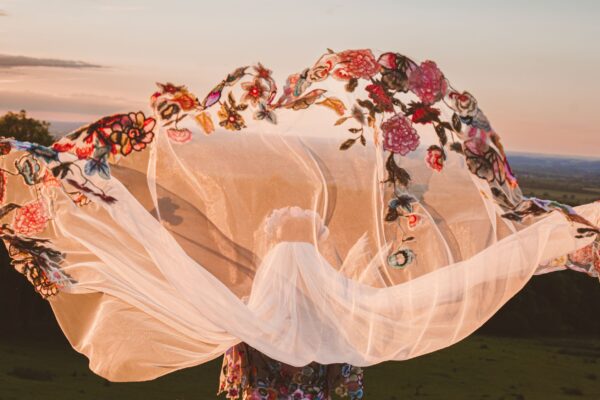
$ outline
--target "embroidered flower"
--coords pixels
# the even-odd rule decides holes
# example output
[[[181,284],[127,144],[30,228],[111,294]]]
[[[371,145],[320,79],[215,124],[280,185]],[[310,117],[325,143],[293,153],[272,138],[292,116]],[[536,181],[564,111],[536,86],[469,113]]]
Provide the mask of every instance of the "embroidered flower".
[[[133,151],[141,151],[153,140],[154,136],[153,130],[156,121],[152,118],[146,118],[141,111],[136,113],[132,113],[120,115],[114,122],[103,129],[104,133],[108,135],[113,145],[112,152],[116,154],[118,152],[125,156],[129,155]]]
[[[384,122],[380,125],[384,135],[384,149],[404,156],[410,152],[416,150],[419,144],[420,139],[419,136],[409,120],[405,117],[401,115],[395,115]]]
[[[410,73],[408,82],[410,90],[414,92],[424,103],[429,104],[435,103],[443,97],[447,90],[447,83],[442,73],[433,61],[425,61],[417,68]]]
[[[594,254],[593,243],[580,249],[569,255],[570,261],[580,266],[586,266],[592,264],[594,260]]]
[[[42,180],[44,186],[49,187],[60,187],[61,185],[60,180],[55,177],[49,169],[46,169]]]
[[[240,130],[246,127],[245,122],[241,114],[240,114],[232,108],[226,103],[222,103],[220,109],[217,113],[220,119],[219,124],[226,129],[231,130]]]
[[[172,128],[167,130],[167,134],[170,139],[174,142],[179,143],[186,143],[192,140],[192,132],[188,129],[186,128],[182,129],[178,129]]]
[[[344,64],[344,67],[337,69],[334,74],[336,78],[346,80],[354,78],[358,78],[369,79],[380,71],[380,67],[371,50],[367,49],[361,50],[347,50],[339,53],[340,62]]]
[[[199,102],[197,98],[193,96],[186,90],[176,93],[172,99],[172,101],[177,103],[183,111],[190,111],[199,106]]]
[[[427,151],[426,157],[425,159],[428,166],[434,170],[438,171],[438,172],[442,171],[444,164],[444,154],[442,149],[438,146],[434,146],[429,147]]]
[[[371,85],[366,86],[365,90],[369,93],[368,96],[372,99],[374,103],[378,106],[384,111],[393,112],[393,105],[392,100],[385,90],[381,85],[373,84],[369,84]]]
[[[255,71],[257,77],[266,80],[270,80],[271,78],[272,71],[266,68],[260,63],[257,64],[257,65],[253,67]]]
[[[30,155],[26,154],[20,158],[15,162],[15,166],[18,172],[23,179],[27,185],[33,185],[37,183],[41,180],[42,176],[42,169],[41,165],[38,160]]]
[[[337,54],[333,53],[329,53],[322,56],[315,64],[311,69],[308,74],[308,79],[312,82],[317,82],[325,80],[329,75],[335,66],[340,62],[340,58]]]
[[[0,142],[0,155],[6,155],[10,153],[12,148],[10,142]]]
[[[388,90],[404,92],[408,90],[408,75],[414,68],[414,64],[404,56],[400,54],[388,52],[383,54],[379,57],[378,62],[382,66],[381,77],[382,75],[381,82]]]
[[[22,206],[16,210],[12,226],[15,232],[28,236],[30,236],[42,232],[46,227],[48,220],[45,204],[40,200],[36,200]]]
[[[440,110],[423,103],[411,103],[409,110],[412,114],[412,122],[416,123],[425,124],[433,122],[439,120]]]
[[[71,150],[75,145],[76,144],[70,141],[65,141],[63,142],[62,140],[57,142],[53,143],[52,147],[55,151],[60,152],[67,152]]]
[[[407,215],[406,215],[408,227],[411,229],[415,229],[421,222],[422,221],[422,217],[417,214],[409,214]]]
[[[478,107],[476,99],[468,92],[464,91],[460,93],[453,91],[449,95],[451,102],[451,108],[461,117],[473,117],[477,112]]]
[[[248,102],[254,106],[257,106],[259,102],[265,98],[268,92],[265,86],[261,82],[258,78],[251,82],[245,82],[241,84],[242,90],[243,88],[245,92],[240,100],[245,103]]]
[[[89,145],[87,146],[77,147],[75,150],[76,156],[77,154],[78,159],[85,159],[89,158],[92,154],[94,150],[94,146],[93,145]]]
[[[388,256],[387,261],[388,265],[393,268],[398,269],[403,269],[414,261],[415,257],[415,253],[411,249],[404,247],[402,247],[395,252]]]

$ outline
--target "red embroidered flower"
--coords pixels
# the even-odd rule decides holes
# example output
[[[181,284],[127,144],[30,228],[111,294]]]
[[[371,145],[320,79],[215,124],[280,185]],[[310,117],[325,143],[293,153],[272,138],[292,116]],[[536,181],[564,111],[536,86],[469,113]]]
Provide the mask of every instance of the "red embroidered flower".
[[[416,69],[411,72],[409,78],[409,87],[425,104],[431,104],[440,100],[445,94],[447,90],[447,83],[442,73],[433,61],[425,61]]]
[[[4,142],[0,143],[0,155],[5,155],[9,154],[11,150],[11,146],[9,142]]]
[[[256,79],[252,82],[245,82],[240,85],[245,92],[240,100],[243,102],[248,102],[255,106],[264,98],[266,97],[267,91],[265,87],[260,81],[259,79]]]
[[[366,86],[365,90],[369,93],[369,97],[373,100],[375,104],[385,111],[389,111],[389,112],[393,111],[393,106],[392,99],[388,95],[382,86],[374,84],[369,84],[371,85]]]
[[[94,146],[92,145],[88,145],[90,146],[76,148],[75,152],[79,160],[80,159],[85,159],[89,158],[92,154],[94,150]]]
[[[172,128],[167,130],[167,134],[169,138],[173,141],[177,143],[186,143],[192,140],[192,132],[188,129],[176,129]]]
[[[420,103],[413,106],[411,112],[412,110],[412,122],[416,123],[425,124],[430,123],[433,121],[437,121],[440,114],[440,110],[429,106],[422,103]]]
[[[443,152],[441,148],[437,146],[431,146],[427,151],[426,157],[425,159],[428,166],[433,169],[439,172],[442,171],[444,164],[444,156]]]
[[[13,222],[13,228],[15,232],[28,236],[42,232],[46,227],[48,220],[45,204],[40,200],[25,204],[16,210]]]
[[[53,149],[59,152],[67,152],[71,150],[75,145],[74,143],[69,141],[70,142],[64,141],[63,143],[63,140],[67,140],[68,139],[64,139],[62,140],[54,143],[52,146]]]
[[[414,229],[415,228],[421,223],[422,219],[418,214],[409,214],[405,217],[407,218],[408,226],[410,229]]]
[[[380,71],[380,66],[369,48],[362,50],[347,50],[339,53],[340,61],[345,65],[342,69],[337,69],[335,75],[337,78],[344,79],[358,78],[369,79]]]
[[[395,115],[382,123],[381,126],[384,136],[384,149],[388,150],[394,153],[405,155],[417,149],[420,140],[419,136],[409,120],[405,117],[401,115]]]

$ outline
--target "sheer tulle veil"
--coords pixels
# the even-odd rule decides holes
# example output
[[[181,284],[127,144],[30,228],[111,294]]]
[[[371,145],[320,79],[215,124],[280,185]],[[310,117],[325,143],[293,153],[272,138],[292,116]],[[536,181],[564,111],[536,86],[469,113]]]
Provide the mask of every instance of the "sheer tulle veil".
[[[416,62],[401,54],[363,49],[324,53],[316,62],[279,85],[263,64],[237,68],[199,99],[187,87],[161,83],[150,99],[150,112],[131,112],[106,117],[71,133],[49,147],[7,139],[2,140],[1,200],[2,236],[16,267],[48,301],[73,348],[89,357],[91,370],[113,381],[147,380],[213,359],[241,340],[273,358],[298,367],[315,361],[325,364],[345,362],[363,367],[388,360],[405,360],[449,346],[475,331],[536,274],[569,268],[597,277],[600,269],[600,202],[573,208],[553,201],[524,197],[513,174],[499,138],[471,93],[455,89],[433,61]]]

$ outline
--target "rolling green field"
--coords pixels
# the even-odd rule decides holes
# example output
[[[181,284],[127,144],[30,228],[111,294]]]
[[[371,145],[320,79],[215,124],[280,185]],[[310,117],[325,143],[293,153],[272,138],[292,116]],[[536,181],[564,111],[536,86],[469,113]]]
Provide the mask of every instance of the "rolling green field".
[[[515,339],[474,336],[440,352],[403,362],[390,362],[367,368],[365,379],[367,399],[397,400],[406,399],[470,399],[507,400],[600,399],[600,339]],[[197,367],[180,371],[150,382],[138,383],[111,383],[89,372],[86,358],[60,345],[50,345],[39,342],[19,342],[4,340],[0,342],[0,400],[38,400],[165,399],[216,399],[215,391],[218,381],[220,360]]]

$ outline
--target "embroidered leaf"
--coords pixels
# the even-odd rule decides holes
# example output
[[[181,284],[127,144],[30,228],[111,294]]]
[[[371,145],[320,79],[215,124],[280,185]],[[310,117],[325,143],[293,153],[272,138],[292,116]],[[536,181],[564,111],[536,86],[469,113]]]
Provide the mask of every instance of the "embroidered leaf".
[[[358,133],[362,131],[362,129],[360,128],[349,128],[348,131],[352,133]]]
[[[208,135],[214,131],[214,124],[212,120],[212,117],[206,112],[202,112],[198,114],[195,117],[196,122],[200,125],[204,133]]]
[[[459,132],[461,132],[462,128],[462,123],[460,118],[455,112],[452,116],[452,124],[454,131]]]
[[[384,182],[398,183],[403,186],[407,186],[410,182],[411,178],[407,171],[397,165],[394,160],[393,154],[390,154],[386,162],[386,169],[388,173],[388,179]]]
[[[366,139],[362,134],[360,137],[360,141],[363,146],[366,146]]]
[[[230,86],[234,85],[236,82],[244,76],[248,67],[249,66],[243,66],[245,67],[240,67],[236,69],[236,70],[229,74],[223,82],[225,85]]]
[[[349,92],[353,92],[356,88],[358,85],[358,79],[354,78],[353,78],[348,81],[349,82],[345,85],[345,89]]]
[[[326,92],[326,90],[320,89],[316,89],[311,91],[302,97],[299,98],[285,104],[284,107],[288,109],[299,110],[308,108],[311,105],[324,93]]]
[[[339,119],[335,122],[334,126],[337,126],[342,124],[351,117],[345,116],[347,117],[343,117]]]
[[[439,139],[441,145],[444,146],[446,145],[448,140],[447,135],[445,131],[445,128],[440,124],[439,124],[435,126],[435,130]]]
[[[399,218],[399,214],[396,208],[390,207],[388,205],[388,209],[387,212],[385,216],[385,221],[390,222],[392,222],[398,219]]]
[[[450,150],[454,151],[460,154],[463,154],[462,146],[461,143],[457,142],[453,142],[449,147],[450,147]]]
[[[340,150],[346,150],[353,146],[355,143],[357,139],[356,138],[352,138],[347,140],[340,145]]]
[[[338,115],[343,116],[346,110],[346,107],[343,102],[339,99],[335,97],[327,97],[322,101],[315,103],[329,108],[335,111]]]
[[[19,205],[12,203],[8,203],[0,208],[0,219],[12,211],[20,207]]]

